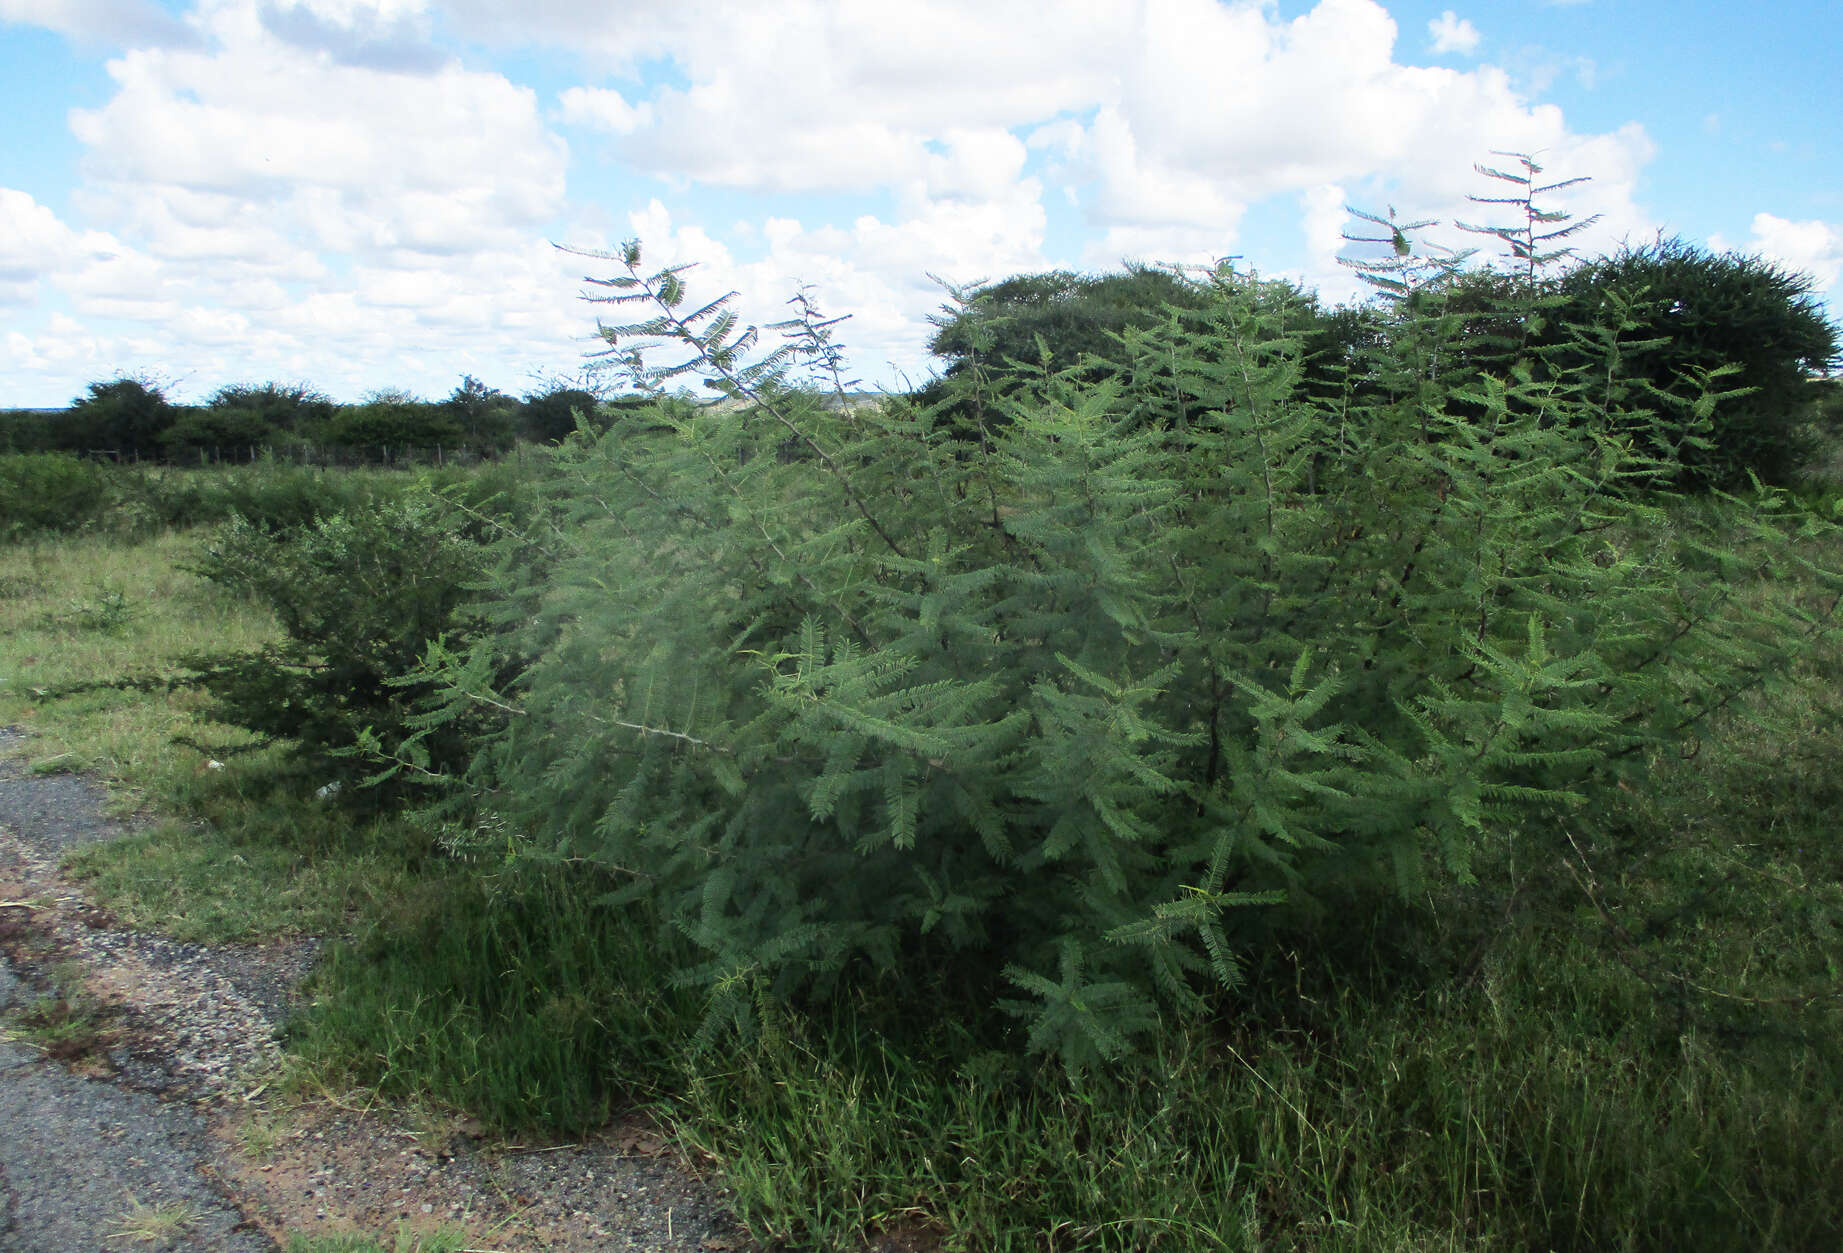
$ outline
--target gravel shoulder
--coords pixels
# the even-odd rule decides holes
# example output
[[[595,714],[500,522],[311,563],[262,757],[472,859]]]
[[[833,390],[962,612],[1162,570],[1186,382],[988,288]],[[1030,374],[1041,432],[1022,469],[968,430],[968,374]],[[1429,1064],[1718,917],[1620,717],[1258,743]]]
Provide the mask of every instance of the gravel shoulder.
[[[120,928],[60,872],[59,859],[77,847],[126,835],[127,827],[105,816],[105,789],[77,775],[32,775],[19,757],[23,734],[0,728],[0,1251],[59,1253],[127,1247],[236,1252],[278,1249],[290,1233],[366,1233],[387,1238],[404,1228],[463,1227],[475,1248],[499,1250],[737,1251],[754,1248],[727,1216],[719,1189],[696,1177],[640,1120],[613,1127],[592,1143],[512,1146],[482,1141],[466,1123],[381,1109],[338,1095],[278,1098],[270,1087],[284,1061],[275,1038],[319,949],[315,940],[210,947]]]

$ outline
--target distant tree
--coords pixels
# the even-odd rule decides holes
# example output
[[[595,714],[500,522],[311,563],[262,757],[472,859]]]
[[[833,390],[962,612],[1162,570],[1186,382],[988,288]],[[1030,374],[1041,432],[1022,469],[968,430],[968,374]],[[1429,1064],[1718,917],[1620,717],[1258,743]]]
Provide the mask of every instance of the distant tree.
[[[25,452],[50,450],[57,445],[53,414],[45,411],[26,409],[0,410],[0,452]]]
[[[1019,275],[965,292],[954,291],[955,303],[933,320],[937,329],[928,350],[948,362],[941,376],[923,385],[914,395],[922,405],[937,405],[954,393],[950,421],[970,428],[978,423],[979,396],[1003,396],[1046,364],[1052,371],[1078,366],[1086,359],[1117,356],[1118,335],[1132,327],[1144,327],[1161,318],[1167,305],[1197,309],[1203,302],[1195,289],[1170,270],[1134,266],[1113,275],[1086,275],[1064,271]],[[1111,366],[1097,365],[1089,372],[1097,378],[1111,372]]]
[[[1131,354],[1121,341],[1128,332],[1146,330],[1174,316],[1195,315],[1211,304],[1210,286],[1168,269],[1132,266],[1119,273],[1094,276],[1061,271],[1015,277],[958,295],[957,304],[935,319],[937,330],[929,349],[948,362],[943,373],[913,394],[920,405],[946,405],[950,422],[972,428],[981,396],[1004,396],[1043,369],[1045,352],[1049,370],[1074,369],[1080,382],[1093,383],[1118,374]],[[1294,340],[1306,393],[1330,404],[1362,384],[1360,360],[1362,346],[1380,341],[1384,320],[1379,310],[1361,306],[1324,310],[1315,295],[1283,280],[1254,280],[1257,302]]]
[[[215,413],[235,413],[251,415],[279,434],[306,434],[331,417],[336,407],[331,398],[304,384],[284,384],[270,381],[260,384],[236,384],[223,387],[207,401],[206,407]]]
[[[993,368],[1004,369],[1012,362],[1040,364],[1039,339],[1050,352],[1054,368],[1077,365],[1084,357],[1111,355],[1117,334],[1129,326],[1143,325],[1169,305],[1197,309],[1205,302],[1194,287],[1169,270],[1134,265],[1119,273],[1094,276],[1061,271],[1016,276],[976,290],[967,304],[936,321],[937,330],[928,348],[949,362],[948,372],[965,369],[974,358],[983,357]]]
[[[339,408],[325,427],[328,442],[356,449],[424,449],[441,447],[458,448],[464,443],[461,430],[445,405],[428,403],[400,389],[380,389],[369,393],[361,404]]]
[[[1843,437],[1843,378],[1828,375],[1812,381],[1814,399],[1813,421],[1821,437],[1833,441]]]
[[[483,455],[503,451],[512,445],[516,437],[518,401],[470,375],[464,375],[462,381],[443,403],[449,417],[458,428],[467,444]]]
[[[1690,410],[1711,371],[1728,364],[1739,368],[1712,384],[1722,395],[1713,406],[1705,447],[1690,442],[1681,452],[1687,486],[1731,486],[1744,483],[1750,470],[1767,482],[1786,483],[1812,453],[1813,426],[1822,390],[1813,380],[1839,362],[1838,328],[1827,319],[1810,277],[1787,270],[1757,256],[1713,252],[1679,237],[1623,249],[1613,256],[1578,266],[1559,282],[1563,301],[1556,323],[1584,323],[1605,315],[1615,292],[1638,322],[1629,339],[1661,341],[1630,364],[1664,407],[1677,413],[1680,427],[1694,421]]]
[[[520,432],[525,438],[538,443],[559,443],[576,429],[578,412],[595,424],[600,401],[595,394],[582,388],[565,385],[555,385],[547,389],[527,396],[519,420]]]
[[[271,444],[277,436],[277,429],[258,412],[250,409],[189,406],[179,410],[175,421],[161,434],[160,441],[168,456],[180,460],[218,456],[238,456]]]
[[[154,458],[161,454],[161,437],[177,418],[177,412],[159,387],[137,378],[121,377],[89,384],[87,394],[76,398],[60,423],[57,436],[59,447],[78,452],[111,452],[122,456]]]

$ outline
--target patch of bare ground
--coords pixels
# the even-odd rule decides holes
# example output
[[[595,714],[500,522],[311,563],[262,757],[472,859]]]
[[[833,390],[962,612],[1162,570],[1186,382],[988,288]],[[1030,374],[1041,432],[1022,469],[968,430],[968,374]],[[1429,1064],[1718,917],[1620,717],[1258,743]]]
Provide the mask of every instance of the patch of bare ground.
[[[232,1112],[217,1127],[227,1181],[266,1230],[318,1232],[463,1229],[476,1247],[509,1250],[744,1250],[756,1247],[730,1223],[713,1190],[694,1177],[642,1120],[631,1120],[592,1142],[560,1145],[488,1144],[477,1139],[464,1124],[408,1118],[399,1113],[353,1108],[323,1098],[293,1107],[271,1124],[264,1113]]]

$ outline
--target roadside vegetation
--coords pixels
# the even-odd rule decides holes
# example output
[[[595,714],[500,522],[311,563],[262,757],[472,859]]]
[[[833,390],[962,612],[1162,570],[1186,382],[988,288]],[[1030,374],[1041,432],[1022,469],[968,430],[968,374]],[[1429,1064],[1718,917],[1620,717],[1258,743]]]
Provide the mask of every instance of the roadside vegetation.
[[[1026,277],[955,296],[936,342],[949,368],[918,395],[853,408],[832,323],[806,302],[773,349],[632,246],[608,257],[609,354],[640,399],[535,456],[462,472],[156,471],[111,494],[72,479],[128,473],[73,459],[0,461],[29,490],[0,522],[0,720],[29,726],[38,767],[99,769],[168,820],[76,863],[118,915],[200,939],[308,932],[336,937],[290,1039],[299,1081],[455,1110],[504,1133],[584,1134],[642,1107],[724,1179],[752,1233],[788,1247],[843,1248],[889,1233],[951,1249],[1833,1249],[1843,1235],[1843,853],[1832,816],[1843,810],[1843,559],[1834,382],[1836,336],[1795,276],[1670,244],[1576,265],[1533,162],[1488,172],[1514,194],[1496,269],[1414,249],[1414,225],[1378,215],[1377,304],[1326,311],[1307,292],[1232,270]],[[681,377],[716,378],[737,404],[716,414],[670,392]],[[106,502],[69,526],[52,500]]]
[[[569,381],[550,381],[519,399],[466,375],[445,400],[429,401],[400,390],[376,390],[354,404],[340,404],[304,383],[231,384],[197,404],[175,404],[158,381],[126,376],[95,381],[63,410],[0,410],[0,454],[63,452],[116,464],[218,465],[252,463],[266,458],[299,464],[466,464],[516,453],[520,441],[541,446],[568,437],[582,420],[599,427],[626,403]]]

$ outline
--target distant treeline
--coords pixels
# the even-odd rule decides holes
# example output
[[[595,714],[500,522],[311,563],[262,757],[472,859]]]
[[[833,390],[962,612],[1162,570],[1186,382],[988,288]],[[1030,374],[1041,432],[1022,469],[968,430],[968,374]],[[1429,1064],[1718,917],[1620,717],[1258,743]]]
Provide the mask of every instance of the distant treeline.
[[[0,452],[66,452],[117,459],[192,464],[250,459],[260,452],[319,463],[395,460],[410,451],[416,460],[500,455],[520,442],[555,443],[576,429],[579,416],[593,425],[605,424],[614,411],[644,403],[635,397],[605,400],[584,389],[563,384],[517,398],[466,376],[447,398],[430,402],[396,390],[375,392],[358,404],[339,404],[305,384],[269,383],[225,386],[200,405],[172,404],[158,385],[125,376],[93,383],[64,410],[0,409]]]

